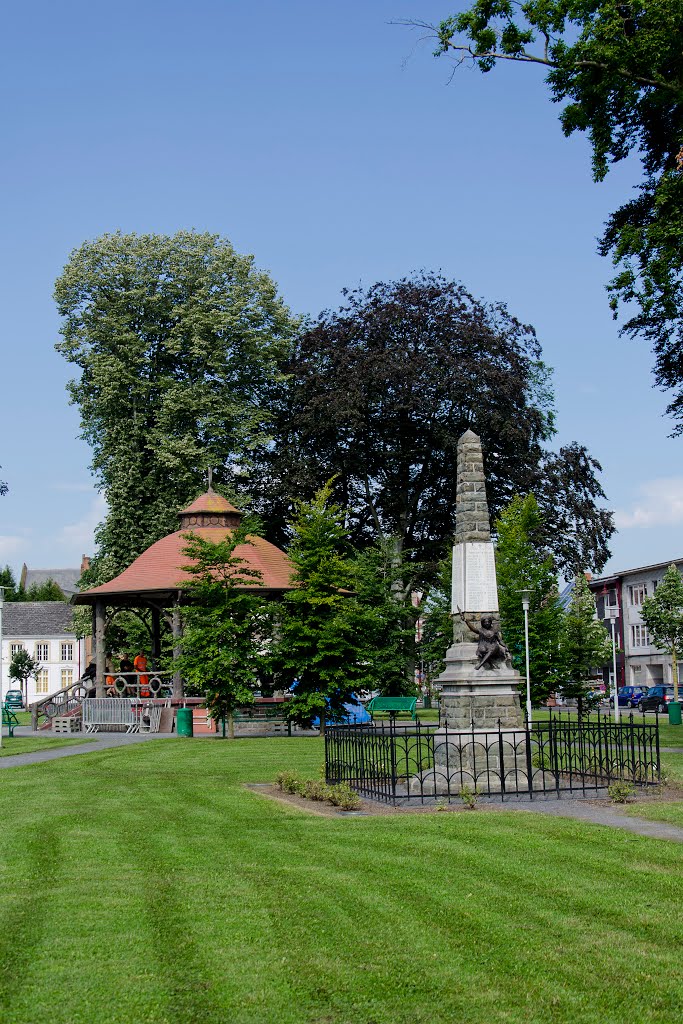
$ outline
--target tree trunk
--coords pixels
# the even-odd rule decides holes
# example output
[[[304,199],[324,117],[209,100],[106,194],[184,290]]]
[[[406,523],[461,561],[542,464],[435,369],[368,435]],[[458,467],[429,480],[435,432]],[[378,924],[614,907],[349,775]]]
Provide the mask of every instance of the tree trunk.
[[[234,716],[232,710],[228,716],[228,738],[233,739],[235,738],[234,720]]]
[[[320,720],[319,733],[321,737],[325,737],[325,729],[326,725],[325,718],[325,711],[323,710],[320,715]]]

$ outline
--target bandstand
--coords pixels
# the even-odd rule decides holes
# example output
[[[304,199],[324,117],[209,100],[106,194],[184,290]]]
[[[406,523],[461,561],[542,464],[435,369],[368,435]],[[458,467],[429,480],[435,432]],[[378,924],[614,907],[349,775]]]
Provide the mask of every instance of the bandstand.
[[[183,699],[183,682],[179,671],[159,672],[162,620],[168,624],[174,641],[174,657],[178,655],[182,631],[182,607],[189,600],[182,584],[188,580],[186,569],[192,564],[185,552],[188,533],[216,543],[228,539],[240,524],[243,514],[209,486],[208,490],[179,513],[180,523],[178,530],[154,543],[117,577],[106,583],[75,595],[72,604],[91,606],[93,615],[93,642],[96,697],[102,698],[112,691],[136,696],[165,693],[175,702]],[[151,624],[151,663],[145,671],[113,673],[113,682],[107,683],[105,637],[106,622],[123,609],[150,612]],[[292,563],[284,552],[263,538],[251,536],[248,543],[236,547],[235,555],[243,560],[245,567],[258,572],[260,583],[242,587],[273,598],[292,588]]]

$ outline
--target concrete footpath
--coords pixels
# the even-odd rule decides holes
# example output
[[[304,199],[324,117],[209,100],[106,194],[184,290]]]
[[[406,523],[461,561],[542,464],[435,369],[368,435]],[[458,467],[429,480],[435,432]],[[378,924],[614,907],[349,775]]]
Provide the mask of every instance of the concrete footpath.
[[[601,806],[578,799],[565,799],[556,800],[530,801],[515,803],[507,803],[500,806],[499,810],[533,812],[583,821],[589,823],[620,829],[650,838],[661,839],[683,843],[683,828],[668,823],[627,815],[613,807]]]
[[[0,770],[13,767],[42,763],[62,758],[146,742],[155,739],[169,738],[169,734],[146,734],[101,733],[83,736],[83,743],[14,755],[0,756]],[[28,726],[15,728],[15,737],[30,738],[36,737],[42,740],[49,738],[58,738],[43,732],[33,732]],[[3,735],[3,748],[12,743]],[[79,739],[77,735],[72,734],[60,738]]]

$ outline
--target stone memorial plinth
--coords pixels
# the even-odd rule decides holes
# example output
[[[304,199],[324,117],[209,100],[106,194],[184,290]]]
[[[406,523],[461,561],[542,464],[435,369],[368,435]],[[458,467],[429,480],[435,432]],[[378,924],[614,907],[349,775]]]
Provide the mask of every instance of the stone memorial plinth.
[[[453,558],[452,609],[454,619],[454,642],[447,652],[445,669],[436,681],[441,689],[441,723],[454,730],[496,730],[499,722],[502,729],[524,728],[524,718],[518,694],[521,678],[508,659],[492,658],[481,665],[481,637],[479,644],[472,642],[473,632],[482,628],[482,620],[492,619],[493,632],[498,609],[498,598],[494,551],[491,539],[482,450],[479,437],[469,429],[458,442],[456,502],[456,525]],[[460,612],[465,614],[472,630],[461,619]]]

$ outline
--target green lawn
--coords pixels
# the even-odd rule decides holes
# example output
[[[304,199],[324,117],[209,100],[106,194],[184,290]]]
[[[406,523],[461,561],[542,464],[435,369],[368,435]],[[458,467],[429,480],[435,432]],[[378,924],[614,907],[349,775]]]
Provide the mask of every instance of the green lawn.
[[[322,818],[275,803],[240,786],[241,781],[270,779],[283,767],[316,777],[323,756],[320,739],[279,739],[227,741],[160,740],[0,773],[0,922],[0,1018],[4,1024],[479,1024],[669,1024],[679,1018],[683,980],[670,966],[683,937],[679,908],[682,847],[613,830],[534,814],[487,812]]]
[[[92,739],[85,736],[78,738],[63,738],[58,736],[52,737],[49,733],[44,737],[24,737],[16,735],[12,737],[3,734],[0,756],[10,756],[77,744],[91,743]]]

